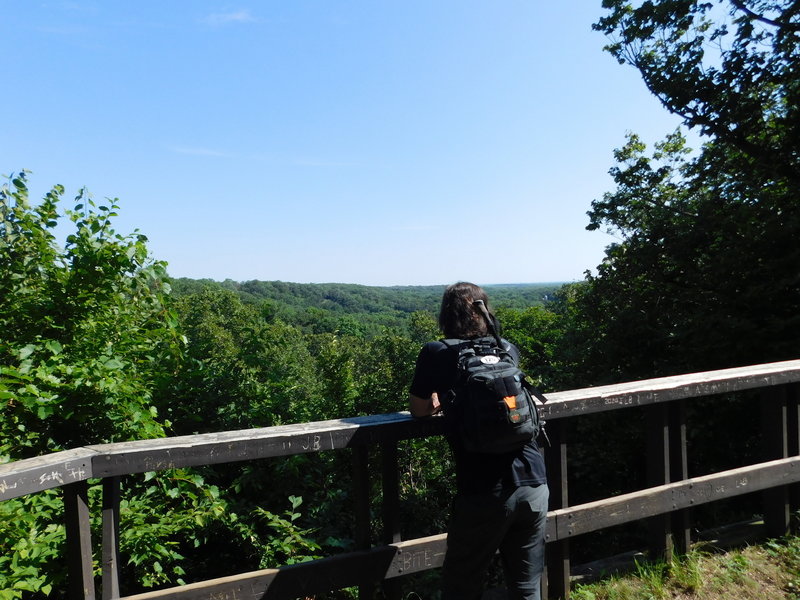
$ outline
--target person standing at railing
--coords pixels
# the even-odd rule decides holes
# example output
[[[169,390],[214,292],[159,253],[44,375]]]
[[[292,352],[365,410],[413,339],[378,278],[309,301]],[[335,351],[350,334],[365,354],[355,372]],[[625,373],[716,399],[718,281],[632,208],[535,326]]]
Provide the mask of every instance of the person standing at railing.
[[[498,549],[504,569],[509,598],[513,600],[540,600],[541,578],[544,565],[544,537],[549,494],[543,457],[534,438],[516,451],[498,454],[467,452],[458,436],[448,435],[456,466],[456,491],[449,523],[442,581],[443,600],[477,600],[481,597],[488,567]],[[431,341],[424,345],[418,357],[414,377],[410,387],[410,412],[416,417],[430,416],[446,410],[442,402],[456,383],[458,350],[440,341]],[[487,318],[497,327],[497,321],[490,311],[487,295],[483,289],[471,283],[459,282],[448,287],[444,292],[438,323],[446,338],[468,340],[490,336]],[[518,361],[519,350],[503,339],[509,353]]]

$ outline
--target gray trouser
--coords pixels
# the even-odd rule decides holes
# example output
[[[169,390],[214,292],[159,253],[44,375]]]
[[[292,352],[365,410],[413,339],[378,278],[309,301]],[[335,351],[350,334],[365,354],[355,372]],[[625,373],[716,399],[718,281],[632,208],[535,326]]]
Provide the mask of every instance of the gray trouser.
[[[447,539],[447,547],[443,570],[443,600],[477,600],[481,598],[487,568],[498,548],[504,568],[509,600],[540,600],[540,584],[544,563],[544,536],[549,493],[547,485],[517,487],[498,493],[470,495],[456,494]]]

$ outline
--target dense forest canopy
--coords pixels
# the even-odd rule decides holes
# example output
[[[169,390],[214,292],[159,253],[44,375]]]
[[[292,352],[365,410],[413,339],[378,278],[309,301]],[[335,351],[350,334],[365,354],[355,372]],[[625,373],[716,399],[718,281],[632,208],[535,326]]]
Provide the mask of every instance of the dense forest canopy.
[[[174,296],[184,296],[205,290],[222,289],[234,291],[243,303],[254,305],[271,318],[277,318],[301,327],[306,332],[318,333],[335,331],[375,335],[387,328],[406,329],[410,316],[420,310],[435,316],[445,286],[396,286],[384,287],[337,283],[309,284],[275,281],[255,281],[237,282],[230,280],[219,282],[206,279],[200,280],[178,278],[170,281]],[[487,285],[494,307],[504,309],[523,309],[530,306],[543,306],[563,284],[556,283],[516,284]]]
[[[614,154],[613,189],[590,204],[588,229],[606,228],[617,237],[597,270],[580,283],[487,286],[507,337],[520,347],[523,366],[546,391],[796,357],[800,332],[800,115],[800,2],[782,1],[603,0],[604,13],[594,27],[609,37],[608,52],[639,71],[645,84],[670,111],[704,136],[701,148],[688,149],[685,131],[665,132],[665,139],[649,149],[634,132]],[[384,288],[339,284],[169,279],[165,264],[149,255],[143,234],[119,235],[113,228],[118,202],[96,205],[81,191],[70,208],[60,209],[65,190],[57,185],[35,206],[28,197],[27,172],[10,176],[0,191],[0,461],[4,462],[95,443],[244,428],[402,410],[419,345],[439,335],[435,319],[442,286]],[[148,474],[124,486],[121,539],[127,592],[221,575],[227,562],[246,570],[298,561],[352,547],[348,465],[340,455],[299,455],[289,460]],[[63,506],[56,492],[0,502],[0,599],[58,596],[63,588]],[[641,414],[632,411],[629,416],[573,423],[570,470],[582,484],[569,486],[575,503],[635,488],[642,480],[641,451]],[[452,486],[452,470],[443,439],[412,440],[401,448],[403,523],[409,537],[442,532]],[[724,397],[712,409],[727,435],[722,440],[690,430],[694,472],[707,471],[732,459],[749,460],[753,452],[750,406]],[[71,232],[59,245],[53,230],[64,220]],[[602,446],[603,462],[593,460]]]

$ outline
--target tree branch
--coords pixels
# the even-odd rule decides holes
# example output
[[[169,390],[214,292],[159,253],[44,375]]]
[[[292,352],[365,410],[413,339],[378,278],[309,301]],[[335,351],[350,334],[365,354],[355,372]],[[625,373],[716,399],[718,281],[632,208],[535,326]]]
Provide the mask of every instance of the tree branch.
[[[788,29],[794,31],[800,31],[800,23],[794,23],[786,21],[771,19],[755,12],[750,9],[745,5],[743,0],[730,0],[734,7],[742,11],[752,20],[756,20],[775,27]]]

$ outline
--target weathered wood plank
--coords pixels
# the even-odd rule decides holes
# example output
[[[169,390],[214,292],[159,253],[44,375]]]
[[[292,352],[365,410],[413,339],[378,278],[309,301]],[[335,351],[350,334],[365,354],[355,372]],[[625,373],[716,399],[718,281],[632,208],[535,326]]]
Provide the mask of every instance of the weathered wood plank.
[[[98,454],[93,463],[95,476],[101,477],[202,465],[223,463],[333,450],[394,440],[440,434],[444,425],[440,418],[422,420],[414,419],[406,412],[252,429],[91,446]]]
[[[381,508],[382,520],[382,543],[387,544],[401,542],[401,530],[399,466],[399,455],[397,442],[384,442],[380,444],[381,454],[381,460],[382,504]],[[398,580],[393,579],[384,581],[382,587],[383,597],[387,600],[402,600],[402,589]]]
[[[0,500],[48,489],[90,477],[104,477],[173,468],[230,462],[336,449],[386,441],[441,434],[444,425],[440,418],[414,419],[406,412],[283,426],[91,446],[52,455],[0,465]],[[655,379],[548,394],[549,401],[541,407],[543,419],[555,419],[621,408],[800,381],[800,360],[790,361]]]
[[[409,541],[278,568],[251,572],[178,587],[126,597],[122,600],[279,600],[314,595],[328,591],[396,577],[442,566],[446,542],[446,534]]]
[[[670,404],[664,403],[646,407],[647,483],[648,487],[655,487],[669,483],[671,470],[670,461],[670,440],[671,436],[669,418]],[[673,546],[670,517],[668,512],[649,518],[647,523],[649,556],[653,558],[662,558],[668,562],[672,560]]]
[[[544,419],[555,419],[635,406],[641,406],[683,398],[691,398],[791,383],[800,381],[800,360],[787,361],[674,376],[546,394],[548,401],[539,409]]]
[[[390,546],[397,549],[385,576],[387,579],[424,571],[443,566],[446,549],[446,533],[435,535],[397,543]]]
[[[352,491],[354,503],[353,507],[355,518],[355,547],[360,550],[369,549],[371,545],[370,524],[371,518],[370,503],[369,448],[365,446],[359,446],[352,449]],[[360,600],[366,600],[374,596],[374,585],[362,583],[359,587],[358,596]]]
[[[788,429],[788,405],[787,386],[767,388],[761,391],[761,398],[762,460],[768,461],[787,457],[789,440]],[[762,497],[765,526],[769,537],[779,537],[789,533],[790,517],[790,508],[788,487],[778,487],[763,491]]]
[[[0,465],[0,501],[5,500],[70,484],[85,480],[92,476],[92,458],[96,455],[95,451],[85,448],[80,448],[13,462]]]
[[[566,421],[551,421],[546,425],[550,444],[544,448],[545,459],[550,487],[549,506],[551,510],[564,508],[569,505],[568,474],[566,427]],[[545,536],[546,542],[546,567],[542,590],[542,597],[568,599],[570,591],[570,543],[568,539],[556,540],[555,519],[548,519]]]
[[[119,578],[120,555],[119,538],[120,508],[121,499],[120,478],[116,477],[103,479],[102,536],[102,600],[112,600],[120,597]]]
[[[787,398],[788,402],[787,411],[788,443],[788,456],[795,456],[800,455],[800,384],[792,384],[787,387]],[[798,527],[798,516],[800,513],[800,484],[794,484],[789,487],[790,510],[793,516],[792,527],[796,533]]]
[[[634,492],[581,505],[553,511],[556,522],[556,539],[562,539],[636,520],[701,504],[800,481],[800,457],[792,457],[784,459],[766,462]]]
[[[670,404],[670,482],[681,481],[688,478],[688,452],[686,399],[681,399]],[[671,525],[674,545],[676,552],[680,554],[687,554],[691,546],[691,509],[685,509],[671,513]]]
[[[88,486],[85,480],[63,486],[63,490],[67,553],[68,583],[68,600],[95,600],[95,587],[92,566],[92,552],[89,509],[88,504]]]

